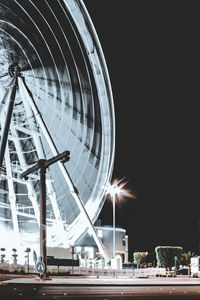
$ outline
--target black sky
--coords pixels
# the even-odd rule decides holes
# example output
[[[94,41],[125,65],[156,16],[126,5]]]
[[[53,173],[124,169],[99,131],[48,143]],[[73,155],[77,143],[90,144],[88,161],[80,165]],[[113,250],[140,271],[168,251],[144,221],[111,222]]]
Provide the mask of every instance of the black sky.
[[[84,0],[95,27],[102,46],[110,76],[115,106],[116,118],[116,151],[113,177],[128,177],[129,185],[136,195],[136,199],[128,199],[122,204],[117,204],[116,217],[116,224],[126,229],[129,236],[129,249],[131,253],[135,250],[141,250],[148,251],[159,245],[173,245],[182,246],[186,250],[193,250],[198,254],[198,220],[200,216],[199,181],[199,152],[199,58],[200,54],[199,39],[200,23],[198,13],[198,1],[162,1],[126,0],[122,1],[114,0]],[[112,205],[107,199],[100,215],[103,224],[112,225]]]

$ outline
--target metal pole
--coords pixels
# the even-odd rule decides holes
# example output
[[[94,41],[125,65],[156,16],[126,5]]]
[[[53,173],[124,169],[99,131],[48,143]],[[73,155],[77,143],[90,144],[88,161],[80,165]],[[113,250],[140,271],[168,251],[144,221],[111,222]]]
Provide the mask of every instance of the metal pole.
[[[113,195],[113,258],[115,258],[115,253],[116,243],[115,228],[115,192]]]
[[[2,167],[3,160],[4,158],[5,150],[7,143],[8,134],[10,126],[11,119],[12,115],[13,109],[16,93],[18,82],[16,77],[16,80],[14,86],[12,87],[10,99],[8,105],[7,115],[6,118],[5,122],[1,139],[0,152],[0,167]]]
[[[28,275],[29,273],[29,252],[27,253],[28,255]]]
[[[175,256],[174,258],[175,264],[175,266],[174,277],[178,276],[177,275],[177,256]]]
[[[40,254],[41,260],[45,265],[45,270],[43,274],[44,277],[46,277],[47,265],[47,260],[46,241],[46,182],[46,168],[43,166],[41,165],[43,164],[42,160],[40,160],[41,164],[40,173]]]
[[[74,246],[72,246],[72,276],[74,273],[74,267],[73,263],[74,253]]]

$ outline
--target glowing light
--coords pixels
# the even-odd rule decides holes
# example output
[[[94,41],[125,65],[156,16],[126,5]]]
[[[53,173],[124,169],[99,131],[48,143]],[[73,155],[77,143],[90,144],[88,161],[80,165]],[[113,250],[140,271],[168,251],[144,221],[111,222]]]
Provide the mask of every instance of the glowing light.
[[[113,182],[108,184],[105,188],[106,194],[112,196],[110,197],[116,196],[121,200],[123,198],[135,198],[135,196],[131,190],[125,187],[129,181],[124,179],[126,178],[122,178],[120,179],[114,179]]]

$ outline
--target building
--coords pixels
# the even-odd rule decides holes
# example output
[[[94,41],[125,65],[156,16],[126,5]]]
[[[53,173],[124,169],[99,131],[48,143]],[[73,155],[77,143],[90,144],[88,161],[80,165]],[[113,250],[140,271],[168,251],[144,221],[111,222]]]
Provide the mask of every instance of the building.
[[[97,232],[98,236],[102,241],[108,255],[109,260],[111,261],[113,257],[113,227],[111,226],[101,226],[101,222],[102,221],[98,220],[95,224],[95,228]],[[78,253],[81,253],[88,257],[86,258],[94,259],[101,256],[98,250],[94,240],[90,234],[85,234],[77,243],[76,248]],[[115,255],[120,255],[122,259],[122,263],[128,263],[128,235],[126,235],[126,230],[122,228],[116,226],[115,231],[115,238],[116,242]]]

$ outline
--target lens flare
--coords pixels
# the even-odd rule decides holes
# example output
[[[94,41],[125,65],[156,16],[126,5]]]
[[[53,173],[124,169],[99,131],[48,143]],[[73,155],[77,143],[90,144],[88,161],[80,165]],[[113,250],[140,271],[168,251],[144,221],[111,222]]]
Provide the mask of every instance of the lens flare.
[[[120,200],[124,199],[125,198],[136,198],[133,191],[127,187],[127,184],[130,182],[124,177],[120,179],[116,178],[110,183],[105,187],[106,194],[111,196],[111,197],[115,196]]]

